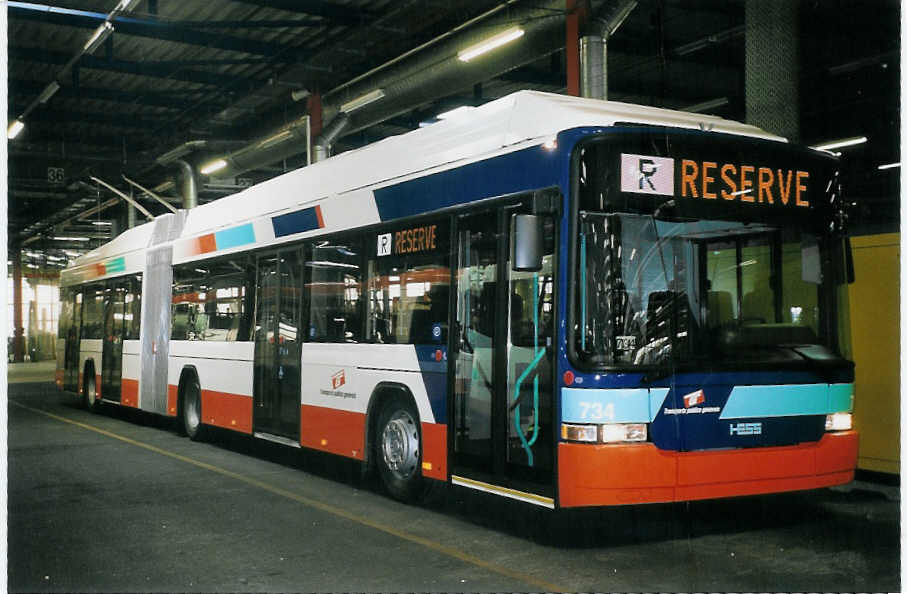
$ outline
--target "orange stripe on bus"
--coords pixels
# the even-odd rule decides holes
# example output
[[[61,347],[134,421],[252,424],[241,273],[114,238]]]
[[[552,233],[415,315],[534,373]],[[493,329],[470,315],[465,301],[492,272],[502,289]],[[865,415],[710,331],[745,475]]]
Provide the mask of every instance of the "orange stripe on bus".
[[[301,445],[315,449],[361,460],[364,459],[365,417],[364,413],[357,413],[310,405],[302,405],[300,413],[301,421]]]
[[[438,424],[422,423],[423,455],[422,474],[427,477],[440,480],[447,480],[447,425]]]
[[[201,390],[203,423],[250,434],[252,433],[252,421],[253,401],[252,397],[209,390]]]
[[[849,482],[853,478],[858,442],[856,431],[827,434],[818,442],[789,446],[752,449],[693,452],[678,452],[659,450],[652,444],[598,445],[560,443],[558,452],[560,505],[564,507],[612,505],[703,499],[825,487]]]
[[[121,405],[136,408],[138,407],[138,400],[139,388],[137,379],[122,378],[121,383]]]

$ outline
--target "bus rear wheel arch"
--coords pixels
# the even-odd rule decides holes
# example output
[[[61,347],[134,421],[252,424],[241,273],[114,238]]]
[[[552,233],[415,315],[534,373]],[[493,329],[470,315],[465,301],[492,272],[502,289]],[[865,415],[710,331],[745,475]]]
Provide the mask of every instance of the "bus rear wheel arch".
[[[178,412],[180,432],[194,441],[198,441],[204,438],[206,428],[203,422],[201,391],[197,373],[193,368],[187,368],[182,372],[179,384],[178,395]]]

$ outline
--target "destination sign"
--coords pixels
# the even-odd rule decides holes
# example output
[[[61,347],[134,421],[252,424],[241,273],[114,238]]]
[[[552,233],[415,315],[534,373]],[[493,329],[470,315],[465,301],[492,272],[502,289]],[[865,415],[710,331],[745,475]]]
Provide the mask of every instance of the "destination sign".
[[[679,186],[680,197],[733,201],[756,204],[809,207],[807,196],[810,180],[810,172],[794,169],[774,168],[752,164],[730,163],[682,158],[674,159],[632,154],[621,154],[621,191],[645,194],[677,195]]]
[[[377,255],[380,256],[417,253],[432,251],[437,249],[438,233],[437,224],[419,226],[377,236]]]

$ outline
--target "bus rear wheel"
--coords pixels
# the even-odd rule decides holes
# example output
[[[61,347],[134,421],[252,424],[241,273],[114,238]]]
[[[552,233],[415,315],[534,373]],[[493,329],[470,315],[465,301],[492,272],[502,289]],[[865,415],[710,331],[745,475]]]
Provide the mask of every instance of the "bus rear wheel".
[[[383,483],[391,496],[402,501],[410,501],[418,497],[421,491],[422,479],[420,466],[421,460],[421,436],[417,413],[411,403],[401,396],[394,396],[383,405],[379,416],[376,437],[376,457]]]
[[[193,441],[200,441],[204,436],[204,426],[202,422],[202,405],[200,392],[200,387],[197,379],[194,376],[187,379],[183,385],[181,407],[181,420],[183,432]]]
[[[85,368],[83,376],[83,401],[86,409],[93,412],[98,412],[100,405],[100,399],[97,390],[97,382],[95,373],[92,365],[88,364]]]

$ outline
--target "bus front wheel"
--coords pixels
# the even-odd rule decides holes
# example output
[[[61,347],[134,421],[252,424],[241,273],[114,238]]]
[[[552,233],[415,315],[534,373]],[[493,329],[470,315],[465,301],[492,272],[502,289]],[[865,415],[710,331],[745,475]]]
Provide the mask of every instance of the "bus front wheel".
[[[377,462],[384,485],[391,496],[402,501],[411,501],[418,496],[421,488],[422,480],[420,465],[421,461],[421,438],[418,415],[410,402],[401,396],[394,396],[382,406],[377,426],[376,453]]]

